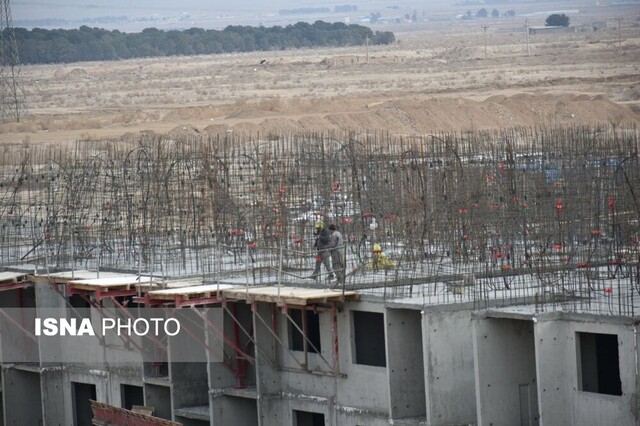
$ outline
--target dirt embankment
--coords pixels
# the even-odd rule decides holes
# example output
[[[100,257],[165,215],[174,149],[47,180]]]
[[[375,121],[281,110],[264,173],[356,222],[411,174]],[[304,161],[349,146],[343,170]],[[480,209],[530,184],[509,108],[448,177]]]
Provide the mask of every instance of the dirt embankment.
[[[422,134],[439,131],[460,131],[483,130],[517,127],[534,127],[544,125],[570,125],[629,124],[640,122],[640,114],[625,105],[615,103],[602,96],[559,94],[518,94],[511,96],[494,96],[482,101],[458,98],[402,99],[362,105],[349,111],[336,104],[336,113],[315,113],[310,110],[297,112],[293,118],[294,112],[285,107],[278,112],[260,111],[259,107],[252,106],[250,113],[242,110],[234,111],[219,123],[209,125],[198,130],[213,136],[233,132],[244,134],[274,134],[315,131],[340,130],[368,131],[383,130],[395,134]]]

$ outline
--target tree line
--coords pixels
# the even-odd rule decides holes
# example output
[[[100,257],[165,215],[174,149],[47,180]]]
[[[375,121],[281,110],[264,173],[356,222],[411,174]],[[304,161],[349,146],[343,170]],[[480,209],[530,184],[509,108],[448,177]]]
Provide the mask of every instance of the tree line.
[[[317,21],[312,24],[301,22],[284,27],[278,26],[271,27],[229,26],[222,30],[206,30],[199,27],[181,31],[177,30],[166,31],[153,28],[146,29],[139,33],[127,33],[83,26],[78,29],[65,30],[59,29],[50,30],[35,28],[31,30],[14,28],[21,64],[64,63],[82,61],[99,61],[147,57],[280,50],[295,48],[360,45],[364,45],[368,39],[370,44],[390,44],[396,40],[392,32],[373,31],[369,28],[357,24],[331,23]]]

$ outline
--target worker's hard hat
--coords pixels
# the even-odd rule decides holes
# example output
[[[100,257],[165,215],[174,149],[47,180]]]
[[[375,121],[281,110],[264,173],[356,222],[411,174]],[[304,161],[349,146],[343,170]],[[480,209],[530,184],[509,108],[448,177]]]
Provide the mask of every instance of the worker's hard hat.
[[[380,245],[376,243],[376,244],[373,245],[373,252],[381,252],[382,250]]]
[[[324,228],[324,224],[322,220],[321,222],[320,220],[315,223],[315,229],[322,229]]]

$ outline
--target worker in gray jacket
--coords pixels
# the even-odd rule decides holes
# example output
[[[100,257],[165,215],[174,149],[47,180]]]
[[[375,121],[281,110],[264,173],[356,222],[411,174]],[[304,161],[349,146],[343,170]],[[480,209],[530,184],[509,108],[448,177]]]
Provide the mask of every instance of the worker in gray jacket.
[[[314,245],[317,251],[317,255],[315,261],[315,268],[312,277],[317,281],[321,275],[321,266],[323,263],[328,273],[328,279],[330,280],[334,278],[333,271],[331,267],[330,256],[331,256],[330,251],[330,231],[326,229],[323,221],[317,221],[315,225],[315,231],[316,239]]]
[[[337,279],[337,284],[344,284],[345,281],[346,253],[342,234],[337,229],[335,224],[328,225],[331,233],[329,244],[332,262],[332,267]]]

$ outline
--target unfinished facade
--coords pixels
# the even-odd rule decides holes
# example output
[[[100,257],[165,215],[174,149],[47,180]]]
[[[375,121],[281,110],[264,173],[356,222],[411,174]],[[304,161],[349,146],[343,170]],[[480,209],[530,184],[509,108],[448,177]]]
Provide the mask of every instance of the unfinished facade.
[[[25,332],[18,340],[2,333],[3,424],[125,424],[134,415],[143,425],[163,421],[191,425],[444,425],[639,424],[637,332],[640,285],[639,253],[640,245],[640,169],[636,128],[556,128],[495,133],[451,134],[392,139],[382,135],[293,135],[260,138],[209,140],[144,136],[134,142],[84,141],[69,149],[40,147],[7,149],[0,155],[0,250],[2,261],[0,304],[3,324],[27,330],[28,318],[15,318],[12,309],[31,309],[38,314],[54,308],[96,321],[111,312],[150,308],[168,316],[187,313],[188,332],[161,343],[121,338],[50,344]],[[347,262],[345,283],[308,279],[314,267],[313,226],[317,220],[336,224],[344,236]],[[385,262],[372,249],[381,245]],[[148,359],[145,344],[156,350]]]

